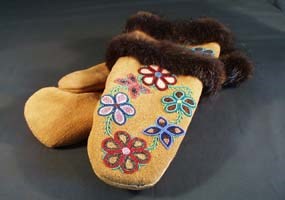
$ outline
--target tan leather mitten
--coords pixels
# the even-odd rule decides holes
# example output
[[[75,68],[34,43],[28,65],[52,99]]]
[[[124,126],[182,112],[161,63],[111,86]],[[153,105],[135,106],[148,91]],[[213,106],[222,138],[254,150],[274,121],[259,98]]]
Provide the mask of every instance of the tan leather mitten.
[[[219,90],[225,80],[225,70],[222,62],[218,58],[220,51],[220,45],[214,42],[198,46],[190,46],[186,48],[171,42],[157,40],[143,33],[136,31],[128,34],[124,34],[113,39],[107,51],[107,65],[111,70],[106,83],[105,89],[101,97],[100,102],[95,108],[93,120],[93,126],[88,141],[88,153],[93,170],[100,179],[109,184],[118,187],[129,189],[144,189],[152,186],[158,182],[175,156],[184,137],[198,104],[201,95],[206,96],[213,94]]]
[[[102,63],[84,70],[75,71],[75,72],[66,75],[59,80],[58,84],[58,88],[63,89],[63,90],[75,93],[96,92],[104,89],[106,80],[109,73],[109,71],[105,63]]]
[[[105,81],[109,71],[106,67],[105,63],[102,63],[87,69],[74,72],[63,77],[59,82],[58,87],[51,87],[43,88],[34,93],[26,102],[24,110],[24,115],[29,127],[36,138],[47,147],[59,147],[77,143],[87,139],[92,125],[92,118],[94,109],[101,95],[101,91],[104,87]]]

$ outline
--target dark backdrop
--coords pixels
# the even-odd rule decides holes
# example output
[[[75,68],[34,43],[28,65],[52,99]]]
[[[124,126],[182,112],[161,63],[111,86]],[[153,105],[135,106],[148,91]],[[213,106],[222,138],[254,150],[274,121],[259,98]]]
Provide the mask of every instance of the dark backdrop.
[[[65,0],[67,1],[34,1],[30,3],[26,1],[9,1],[5,3],[1,1],[0,14],[0,199],[93,199],[155,199],[234,200],[285,200],[285,153],[284,118],[285,39],[285,17],[282,11],[282,1],[264,0],[238,0],[198,1],[169,0],[123,1],[113,0],[97,2],[93,0],[85,1]],[[154,11],[172,18],[207,16],[216,17],[227,25],[235,32],[239,46],[251,56],[256,65],[254,78],[235,90],[231,89],[224,90],[216,97],[202,103],[197,111],[177,156],[159,183],[151,189],[139,192],[134,192],[113,188],[100,181],[93,172],[88,160],[85,144],[65,149],[49,149],[44,147],[32,136],[23,118],[23,107],[26,100],[33,92],[42,87],[56,85],[58,79],[66,73],[93,65],[102,61],[107,42],[113,36],[119,33],[127,16],[139,10]]]

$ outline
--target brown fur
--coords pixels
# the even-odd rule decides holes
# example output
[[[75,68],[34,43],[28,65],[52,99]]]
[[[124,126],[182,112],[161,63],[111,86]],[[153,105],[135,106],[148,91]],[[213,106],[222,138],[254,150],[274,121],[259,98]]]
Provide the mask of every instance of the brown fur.
[[[173,41],[176,42],[191,45],[189,44],[195,45],[212,42],[218,42],[221,47],[221,55],[233,49],[234,44],[233,35],[229,29],[215,19],[204,17],[206,18],[200,18],[193,20],[179,20],[174,22],[173,25],[174,32],[173,37]]]
[[[253,65],[250,61],[244,54],[239,51],[234,51],[232,52],[221,56],[220,60],[224,63],[227,78],[223,85],[223,87],[234,87],[239,85],[243,82],[251,77],[253,73]]]
[[[158,15],[149,12],[145,12],[141,11],[136,14],[130,17],[127,21],[125,25],[124,33],[128,33],[137,30],[141,31],[145,33],[158,40],[172,40],[173,34],[173,24],[169,21],[165,19]]]
[[[135,30],[140,30],[144,32],[158,40],[169,40],[176,43],[186,45],[196,45],[211,42],[216,42],[220,44],[221,48],[221,57],[220,59],[224,64],[227,77],[223,86],[226,87],[232,87],[237,86],[249,78],[252,74],[253,66],[248,58],[235,48],[234,43],[234,37],[231,31],[225,26],[218,21],[214,19],[206,17],[193,20],[184,20],[170,21],[165,19],[158,15],[147,12],[138,12],[137,14],[132,16],[127,22],[125,28],[125,32],[131,32]]]
[[[193,20],[179,20],[173,21],[167,20],[160,16],[152,13],[146,12],[141,11],[134,15],[129,18],[126,23],[124,32],[126,33],[138,30],[142,31],[153,37],[158,40],[170,40],[177,43],[187,45],[194,45],[212,42],[216,42],[220,44],[221,48],[221,53],[227,52],[232,50],[234,45],[233,35],[229,29],[222,24],[216,20],[211,18],[206,17],[200,18]]]
[[[106,63],[110,70],[119,57],[130,56],[135,57],[138,61],[144,65],[156,64],[162,67],[177,75],[190,75],[196,77],[201,80],[204,86],[202,94],[203,96],[207,96],[216,93],[220,88],[225,79],[225,75],[223,63],[219,60],[211,57],[203,56],[194,53],[188,49],[167,41],[160,41],[139,37],[135,34],[123,34],[114,38],[109,45],[106,55]]]

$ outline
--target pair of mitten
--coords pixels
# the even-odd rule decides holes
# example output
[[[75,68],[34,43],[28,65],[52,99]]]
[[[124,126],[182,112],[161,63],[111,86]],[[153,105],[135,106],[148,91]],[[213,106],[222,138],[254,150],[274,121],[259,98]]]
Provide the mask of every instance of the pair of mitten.
[[[72,73],[64,77],[59,82],[59,88],[43,88],[30,97],[25,106],[25,117],[34,135],[46,146],[55,147],[72,144],[85,139],[89,136],[88,143],[88,153],[92,167],[97,176],[108,184],[127,189],[142,189],[150,187],[157,183],[166,170],[176,154],[198,105],[200,97],[209,97],[224,87],[239,85],[252,74],[252,67],[249,61],[240,51],[235,48],[231,32],[223,25],[215,20],[208,18],[201,18],[189,21],[170,21],[150,13],[140,12],[128,19],[125,28],[124,33],[112,39],[107,49],[105,63],[85,70]]]

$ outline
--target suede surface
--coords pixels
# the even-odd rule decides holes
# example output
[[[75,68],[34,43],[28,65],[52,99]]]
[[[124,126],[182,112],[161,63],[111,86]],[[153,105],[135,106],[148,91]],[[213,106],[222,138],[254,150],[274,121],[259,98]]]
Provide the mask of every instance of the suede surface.
[[[87,139],[92,125],[92,115],[94,108],[97,103],[101,93],[82,93],[80,94],[72,93],[53,87],[46,88],[43,88],[33,94],[27,101],[25,105],[24,112],[25,118],[29,127],[36,138],[42,143],[48,147],[57,147],[69,145],[81,142]]]
[[[58,88],[63,89],[61,90],[69,91],[74,93],[97,92],[104,89],[106,80],[109,73],[109,71],[105,64],[106,63],[102,63],[91,67],[84,70],[81,70],[70,73],[61,78],[58,83]]]

